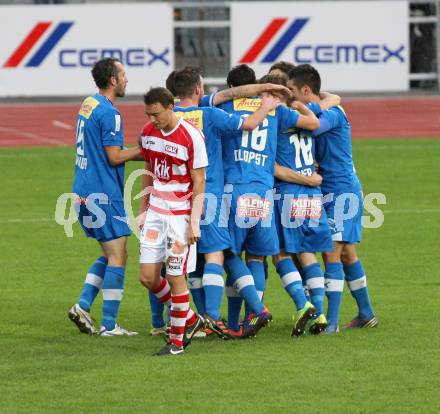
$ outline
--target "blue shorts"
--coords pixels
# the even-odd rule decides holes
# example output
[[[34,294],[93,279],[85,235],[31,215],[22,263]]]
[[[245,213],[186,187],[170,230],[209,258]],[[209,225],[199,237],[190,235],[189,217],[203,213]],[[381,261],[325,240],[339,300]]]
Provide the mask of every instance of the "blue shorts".
[[[290,253],[311,253],[333,251],[333,246],[332,235],[329,227],[326,213],[322,205],[322,195],[318,190],[313,194],[306,194],[281,194],[281,199],[275,202],[275,218],[279,240],[280,249]]]
[[[75,207],[77,211],[79,221],[87,237],[90,237],[102,242],[110,241],[124,236],[128,236],[132,233],[128,225],[123,201],[109,201],[109,204],[92,204],[81,202],[75,203]]]
[[[231,250],[236,254],[241,254],[242,250],[254,255],[263,256],[269,256],[279,253],[279,246],[275,223],[275,218],[273,212],[273,191],[264,186],[253,183],[253,185],[235,184],[231,195],[231,199],[229,219],[229,231],[231,239]]]
[[[231,247],[231,240],[228,227],[227,208],[222,202],[222,195],[218,196],[212,194],[213,198],[205,198],[204,208],[204,212],[201,219],[201,237],[197,244],[197,253],[211,253],[219,251],[222,251]]]
[[[324,202],[324,207],[326,211],[333,241],[337,241],[351,244],[360,242],[362,237],[363,194],[361,190],[355,190],[357,191],[337,192],[325,195],[326,201],[333,194],[332,200]]]

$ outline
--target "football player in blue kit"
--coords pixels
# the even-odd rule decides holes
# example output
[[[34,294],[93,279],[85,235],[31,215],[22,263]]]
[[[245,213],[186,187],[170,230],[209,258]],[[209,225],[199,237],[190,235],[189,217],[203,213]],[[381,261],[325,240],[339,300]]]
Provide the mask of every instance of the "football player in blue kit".
[[[252,315],[245,327],[244,336],[252,336],[272,318],[270,311],[263,305],[262,298],[265,287],[264,257],[278,253],[279,249],[272,207],[273,203],[272,196],[274,180],[274,169],[278,132],[296,127],[314,130],[320,123],[313,113],[300,103],[296,103],[296,110],[281,106],[271,111],[259,126],[252,131],[237,132],[229,138],[228,145],[223,145],[223,157],[225,173],[225,192],[229,193],[230,203],[229,228],[232,244],[230,253],[225,260],[225,268],[228,274],[229,284],[234,289],[228,289],[229,310],[228,323],[230,329],[237,332],[240,328],[238,323],[241,301],[236,295],[237,292],[245,301]],[[235,99],[219,106],[227,112],[247,116],[255,112],[261,103],[261,97],[254,97]],[[228,75],[228,86],[242,85],[247,81],[252,84],[256,74],[246,65],[239,65],[231,70]],[[239,256],[244,249],[247,254],[246,266]],[[314,308],[306,300],[307,308]],[[302,295],[306,298],[301,284]]]
[[[181,118],[188,120],[199,129],[203,131],[206,141],[209,164],[206,173],[205,203],[201,226],[201,237],[198,243],[197,248],[199,254],[204,254],[204,262],[202,279],[198,273],[190,277],[189,284],[198,310],[205,318],[208,327],[225,339],[229,338],[228,329],[220,317],[220,309],[223,293],[224,284],[223,277],[223,264],[224,258],[223,251],[231,247],[231,242],[224,210],[221,209],[224,183],[222,152],[222,145],[229,146],[229,137],[240,131],[250,131],[257,127],[265,119],[267,114],[279,105],[278,99],[268,96],[261,100],[258,108],[248,117],[228,113],[216,107],[200,107],[199,103],[204,95],[204,87],[199,68],[189,67],[179,70],[175,71],[173,77],[173,88],[179,100],[174,109],[175,113]]]
[[[127,259],[126,242],[131,232],[127,224],[123,201],[124,175],[124,162],[140,158],[140,147],[123,149],[123,127],[120,113],[114,105],[116,99],[125,95],[127,80],[124,67],[117,59],[105,58],[95,63],[92,70],[92,75],[99,90],[97,94],[90,96],[83,101],[78,114],[75,173],[73,191],[78,196],[76,204],[80,222],[87,237],[95,238],[103,252],[89,270],[78,302],[69,311],[68,316],[77,326],[81,332],[91,334],[97,333],[102,336],[131,336],[137,334],[120,327],[116,322],[120,303],[123,296],[125,269]],[[103,304],[101,328],[97,330],[90,315],[90,308],[101,288],[103,295]]]
[[[312,311],[305,306],[302,292],[298,290],[300,283],[305,284],[310,295],[311,301],[316,311],[309,329],[310,333],[317,334],[322,333],[328,324],[323,313],[324,291],[324,275],[314,253],[332,250],[332,241],[325,211],[322,207],[322,195],[319,185],[322,180],[315,170],[315,141],[311,131],[295,128],[291,128],[280,132],[277,148],[275,172],[275,188],[278,196],[275,202],[275,216],[280,246],[280,253],[272,258],[285,289],[294,302],[297,308],[304,310],[293,315],[300,321],[295,323],[292,332],[292,336],[298,336],[304,333],[307,321],[312,315]],[[319,103],[308,103],[309,108],[318,116],[321,111],[321,107],[330,107],[340,102],[339,96],[326,94],[326,98]],[[260,81],[287,84],[287,78],[283,76],[266,75]],[[301,274],[296,267],[293,254],[295,254],[300,266]]]
[[[319,172],[323,179],[321,189],[324,196],[324,204],[332,234],[334,250],[323,253],[325,264],[325,288],[328,301],[328,309],[327,316],[328,324],[326,332],[333,333],[339,331],[339,310],[343,291],[344,275],[351,292],[358,305],[358,314],[350,323],[348,327],[370,328],[379,325],[371,306],[364,269],[356,253],[355,244],[361,242],[361,221],[363,209],[363,200],[362,189],[353,164],[350,123],[343,109],[339,106],[334,106],[318,115],[322,125],[312,133],[316,138],[316,158],[319,165]],[[290,71],[288,85],[295,98],[305,103],[314,102],[319,102],[319,96],[321,81],[319,74],[311,65],[298,65]]]

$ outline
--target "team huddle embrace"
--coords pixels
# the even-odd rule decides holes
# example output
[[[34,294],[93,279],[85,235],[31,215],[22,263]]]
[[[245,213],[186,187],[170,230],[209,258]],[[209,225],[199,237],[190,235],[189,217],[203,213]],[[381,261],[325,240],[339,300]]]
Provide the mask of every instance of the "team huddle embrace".
[[[131,160],[144,161],[147,172],[143,179],[144,193],[140,208],[140,282],[148,289],[152,314],[153,335],[164,334],[168,343],[154,355],[181,355],[194,336],[218,335],[221,339],[244,339],[253,337],[273,319],[264,297],[270,259],[273,263],[285,290],[295,305],[291,336],[331,334],[339,331],[339,311],[345,279],[358,307],[358,312],[347,328],[370,328],[378,324],[370,302],[364,269],[356,253],[355,245],[360,242],[363,201],[362,189],[353,165],[350,125],[337,95],[321,92],[321,75],[311,66],[278,62],[258,81],[249,65],[233,67],[227,77],[228,88],[206,96],[199,68],[189,67],[173,71],[166,80],[166,87],[152,88],[143,96],[148,123],[143,127],[138,147],[124,148],[122,119],[113,102],[125,94],[127,79],[122,64],[114,59],[103,59],[94,65],[91,73],[100,92],[84,101],[78,114],[77,155],[73,192],[78,195],[77,209],[80,222],[87,236],[95,238],[104,252],[89,269],[78,303],[69,310],[69,317],[82,332],[104,336],[137,335],[115,323],[123,292],[126,261],[126,241],[131,232],[123,218],[124,162]],[[101,288],[103,293],[103,316],[100,329],[95,328],[89,309]],[[98,226],[93,218],[96,193],[101,193],[107,220]],[[228,303],[227,322],[219,314],[225,292]],[[317,259],[317,253],[323,254],[324,271]],[[191,310],[190,293],[196,307]],[[245,303],[244,319],[240,314]],[[328,299],[325,313],[324,296]]]

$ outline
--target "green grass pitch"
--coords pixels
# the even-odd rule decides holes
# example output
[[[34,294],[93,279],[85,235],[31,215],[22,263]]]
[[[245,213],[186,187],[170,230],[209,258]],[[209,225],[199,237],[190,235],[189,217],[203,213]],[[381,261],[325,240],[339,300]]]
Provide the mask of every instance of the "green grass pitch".
[[[146,291],[138,284],[137,238],[130,238],[126,290],[120,313],[120,324],[141,332],[137,338],[100,338],[81,335],[67,318],[67,310],[77,299],[88,267],[99,253],[95,242],[85,239],[78,225],[74,225],[74,238],[66,238],[62,227],[53,221],[56,200],[61,193],[70,191],[73,173],[73,148],[1,149],[0,154],[1,178],[0,219],[1,238],[0,319],[0,413],[174,413],[350,413],[440,413],[440,262],[440,179],[438,165],[440,158],[440,140],[378,140],[354,142],[355,162],[365,193],[378,192],[386,194],[385,221],[381,228],[364,230],[364,238],[358,250],[366,269],[374,307],[380,322],[378,329],[346,332],[326,337],[305,337],[294,340],[290,337],[292,305],[272,268],[265,301],[274,313],[274,322],[253,340],[223,342],[217,339],[195,340],[183,357],[157,359],[149,356],[163,344],[161,339],[149,337],[149,314]],[[340,321],[346,324],[355,313],[354,302],[345,288]],[[99,322],[101,299],[91,312]],[[128,172],[137,166],[132,162]]]

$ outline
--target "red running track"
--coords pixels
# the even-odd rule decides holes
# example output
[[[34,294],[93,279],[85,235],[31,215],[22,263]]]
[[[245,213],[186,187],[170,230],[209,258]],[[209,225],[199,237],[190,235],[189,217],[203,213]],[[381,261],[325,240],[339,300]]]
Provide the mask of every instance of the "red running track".
[[[416,97],[414,98],[344,99],[343,106],[349,117],[352,127],[352,134],[354,139],[388,138],[405,138],[412,139],[419,138],[440,137],[440,97]],[[73,145],[75,141],[76,116],[80,102],[76,104],[57,103],[49,104],[22,104],[0,105],[0,147],[37,146],[60,146]],[[143,104],[137,103],[125,103],[121,100],[118,105],[124,121],[125,143],[135,143],[145,121]]]

